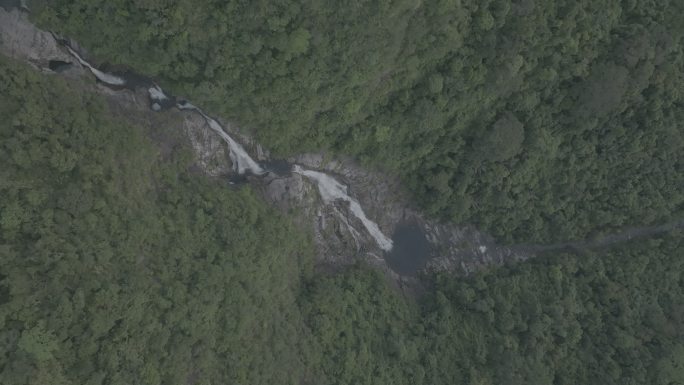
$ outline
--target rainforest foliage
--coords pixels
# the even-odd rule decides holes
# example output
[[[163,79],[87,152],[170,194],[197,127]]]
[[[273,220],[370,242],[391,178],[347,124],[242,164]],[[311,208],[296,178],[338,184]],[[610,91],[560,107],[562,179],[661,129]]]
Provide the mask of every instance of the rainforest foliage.
[[[236,191],[187,171],[190,154],[180,150],[166,159],[141,128],[114,121],[101,100],[73,89],[63,82],[1,61],[0,66],[0,197],[0,384],[174,384],[201,378],[202,382],[258,384],[294,383],[304,370],[302,358],[291,353],[305,342],[302,318],[296,306],[296,288],[310,258],[307,237],[289,228],[294,227],[246,189]],[[162,130],[154,135],[175,135]]]
[[[684,2],[677,0],[552,0],[416,0],[376,1],[156,0],[45,0],[32,2],[38,22],[80,41],[96,58],[114,65],[125,65],[152,76],[201,105],[252,130],[264,144],[280,153],[327,149],[347,154],[400,175],[426,210],[450,220],[476,224],[505,241],[543,241],[579,238],[627,225],[661,222],[683,213],[684,91]]]
[[[360,266],[334,275],[310,275],[311,242],[286,219],[269,209],[246,187],[236,189],[189,171],[192,161],[181,139],[170,149],[155,144],[149,137],[167,137],[167,147],[176,134],[163,128],[128,124],[97,97],[81,90],[78,82],[50,78],[0,57],[0,300],[0,384],[156,385],[161,384],[550,384],[644,384],[667,385],[684,383],[684,234],[675,232],[668,236],[591,253],[551,255],[517,265],[482,271],[466,279],[443,274],[426,279],[425,292],[417,303],[398,294],[379,273]]]
[[[684,383],[684,286],[682,282],[684,236],[681,232],[668,238],[627,245],[620,249],[583,255],[563,254],[541,258],[517,265],[477,273],[466,279],[456,279],[450,274],[435,277],[420,305],[412,308],[394,298],[394,294],[381,290],[367,272],[357,271],[326,279],[314,286],[312,299],[314,311],[307,313],[307,319],[324,358],[321,365],[323,384],[539,384],[558,385],[587,384],[591,385],[648,384],[670,385]]]

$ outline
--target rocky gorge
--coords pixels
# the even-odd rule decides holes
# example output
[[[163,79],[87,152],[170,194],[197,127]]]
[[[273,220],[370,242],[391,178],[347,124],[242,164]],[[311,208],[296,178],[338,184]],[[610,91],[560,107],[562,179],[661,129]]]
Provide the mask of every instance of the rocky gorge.
[[[493,238],[471,226],[440,222],[423,214],[412,202],[408,192],[399,180],[379,170],[367,169],[353,159],[323,152],[297,155],[284,159],[274,159],[268,150],[241,132],[228,118],[214,117],[189,101],[166,93],[154,80],[123,70],[105,71],[101,65],[91,64],[88,52],[73,41],[39,29],[30,22],[25,3],[4,1],[0,10],[0,52],[30,65],[49,76],[63,76],[78,86],[103,95],[114,111],[120,111],[121,119],[130,119],[149,125],[162,124],[171,130],[184,133],[194,151],[196,169],[209,177],[227,179],[231,185],[249,184],[276,208],[294,217],[297,224],[311,230],[316,245],[318,265],[323,268],[344,266],[362,261],[377,267],[400,282],[410,282],[422,271],[457,271],[469,273],[483,266],[527,259],[539,253],[561,248],[604,247],[606,242],[573,242],[554,245],[528,245],[504,246],[497,244]],[[608,244],[623,241],[621,237],[613,235]],[[682,226],[679,222],[659,232]],[[95,76],[97,83],[86,80]]]

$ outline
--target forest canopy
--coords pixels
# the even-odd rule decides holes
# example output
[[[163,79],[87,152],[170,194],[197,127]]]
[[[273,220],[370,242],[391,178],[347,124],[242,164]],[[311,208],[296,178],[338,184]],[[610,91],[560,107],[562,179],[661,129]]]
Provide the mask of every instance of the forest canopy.
[[[449,273],[426,274],[418,297],[405,297],[379,272],[361,264],[334,274],[312,274],[312,240],[287,217],[266,206],[248,186],[234,187],[192,171],[192,155],[182,134],[125,120],[78,80],[49,77],[0,55],[0,384],[156,385],[163,384],[427,384],[671,385],[684,383],[684,235],[681,231],[606,248],[553,252],[525,262],[484,269],[465,278]],[[428,214],[453,222],[472,224],[505,242],[538,243],[587,238],[625,226],[658,224],[684,217],[684,2],[677,0],[455,0],[315,1],[215,0],[38,0],[31,2],[32,18],[41,26],[79,41],[89,58],[110,72],[133,70],[152,77],[169,90],[238,125],[279,156],[318,150],[347,155],[400,178]],[[152,137],[167,140],[163,148]]]
[[[296,302],[300,276],[310,271],[310,240],[248,189],[235,190],[190,171],[190,146],[180,146],[167,156],[150,139],[151,127],[133,126],[111,112],[102,99],[78,86],[21,67],[0,57],[0,197],[0,384],[157,384],[182,383],[197,376],[204,383],[245,383],[254,384],[297,383],[305,368],[299,345],[307,342]],[[155,137],[181,135],[156,126]]]
[[[660,223],[682,215],[684,202],[684,100],[683,2],[676,0],[634,1],[435,0],[359,1],[196,1],[56,0],[35,2],[36,19],[44,26],[76,39],[98,59],[116,69],[125,66],[159,79],[164,85],[253,132],[263,144],[281,154],[327,149],[357,157],[370,165],[389,170],[401,177],[428,213],[459,223],[473,223],[508,242],[577,239],[629,225]]]
[[[467,278],[446,274],[427,277],[425,291],[419,302],[401,296],[378,271],[360,265],[334,275],[311,274],[311,241],[286,219],[264,205],[247,186],[236,189],[188,171],[192,160],[182,142],[167,155],[150,138],[151,134],[173,136],[162,127],[136,126],[116,117],[100,97],[84,91],[77,81],[47,77],[0,57],[0,219],[0,384],[150,385],[167,384],[439,384],[641,384],[670,385],[684,382],[684,254],[684,235],[681,231],[659,238],[630,243],[612,250],[550,255],[519,264],[481,271]]]

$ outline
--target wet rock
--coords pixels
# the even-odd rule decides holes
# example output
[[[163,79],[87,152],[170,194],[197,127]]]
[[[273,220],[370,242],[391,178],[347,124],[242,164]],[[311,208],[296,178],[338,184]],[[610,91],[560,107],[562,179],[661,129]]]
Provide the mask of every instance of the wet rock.
[[[347,194],[359,202],[368,219],[376,223],[383,234],[392,238],[398,246],[410,248],[411,239],[397,239],[403,237],[429,242],[429,247],[422,246],[414,249],[421,253],[429,249],[429,255],[419,257],[427,260],[412,264],[399,275],[391,270],[387,263],[388,254],[382,250],[363,224],[351,211],[348,201],[323,202],[315,183],[299,174],[288,172],[285,162],[274,163],[266,176],[241,178],[246,182],[252,183],[265,199],[281,210],[293,216],[300,226],[311,229],[317,249],[318,262],[326,266],[342,266],[362,260],[385,271],[402,285],[412,285],[415,270],[458,270],[470,272],[484,265],[527,258],[522,252],[497,246],[491,238],[469,226],[446,224],[425,217],[411,203],[410,197],[399,181],[382,172],[362,167],[350,158],[335,159],[327,154],[302,154],[287,160],[291,163],[302,165],[310,169],[326,172],[348,187]],[[112,89],[99,84],[84,83],[83,87],[88,87],[106,96],[112,106],[124,120],[134,120],[139,124],[160,125],[170,132],[186,132],[195,154],[196,169],[208,175],[225,177],[234,175],[227,145],[199,112],[170,110],[159,113],[150,112],[150,96],[147,89]],[[51,63],[74,63],[73,58],[61,49],[51,34],[38,30],[27,20],[26,15],[16,9],[10,12],[0,9],[0,51],[48,72]],[[222,127],[249,152],[266,164],[271,158],[269,152],[228,122],[220,121]],[[171,152],[175,140],[157,129],[160,133],[157,139],[163,151]],[[86,73],[76,62],[60,75],[74,76]],[[411,223],[411,232],[395,231]],[[76,42],[71,42],[71,47],[77,47]]]
[[[190,111],[184,112],[183,128],[190,140],[194,152],[197,165],[209,176],[225,176],[233,173],[229,153],[229,149],[225,143],[209,126],[206,121],[200,114]]]
[[[313,203],[313,199],[307,199],[306,203],[304,201],[311,189],[310,185],[306,184],[302,178],[295,175],[288,177],[278,177],[272,178],[264,183],[263,191],[266,199],[282,209],[285,210],[292,208],[296,205],[304,206],[309,203]]]
[[[468,273],[488,264],[500,264],[508,261],[525,259],[529,256],[521,252],[497,245],[492,237],[478,231],[471,226],[442,223],[434,219],[428,218],[411,204],[410,196],[398,180],[390,177],[385,173],[362,167],[351,159],[326,160],[332,158],[323,154],[304,154],[290,159],[296,163],[301,164],[307,167],[337,174],[337,179],[350,186],[350,194],[362,204],[368,217],[375,221],[384,233],[421,239],[418,233],[396,233],[397,229],[409,223],[417,231],[422,232],[430,245],[430,254],[425,262],[419,261],[408,266],[415,266],[415,269],[460,271]],[[362,244],[362,249],[371,250],[387,259],[390,255],[376,252],[371,240]],[[394,243],[405,244],[404,239],[397,239]],[[403,274],[414,275],[410,271],[402,270]]]
[[[51,61],[57,61],[67,63],[73,63],[74,61],[71,56],[64,52],[49,32],[41,31],[29,22],[27,14],[18,9],[14,9],[10,11],[0,8],[0,51],[6,55],[22,61],[25,61],[42,70],[48,69]]]

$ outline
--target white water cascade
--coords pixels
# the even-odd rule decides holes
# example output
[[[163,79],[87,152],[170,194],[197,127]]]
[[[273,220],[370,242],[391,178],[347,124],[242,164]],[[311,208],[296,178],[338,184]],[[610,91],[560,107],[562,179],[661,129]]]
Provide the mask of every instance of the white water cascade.
[[[383,234],[376,223],[368,219],[359,203],[347,194],[347,187],[325,173],[304,169],[298,165],[294,165],[293,172],[300,174],[316,182],[323,201],[327,204],[337,200],[349,202],[351,212],[360,220],[369,233],[373,237],[380,248],[386,251],[391,251],[394,242]],[[214,119],[209,116],[201,109],[186,101],[175,104],[179,110],[193,110],[200,114],[214,131],[228,144],[230,157],[233,164],[233,170],[239,174],[244,174],[247,170],[256,175],[261,175],[265,173],[264,169],[253,159],[249,155],[241,145],[228,135],[222,126]],[[95,68],[82,58],[71,47],[67,46],[68,51],[85,67],[101,81],[112,86],[122,86],[126,84],[126,80],[114,75],[105,73]],[[160,111],[161,103],[170,99],[158,85],[154,84],[147,90],[151,100],[155,101],[152,107],[155,111]],[[347,223],[356,240],[358,233]]]
[[[265,171],[259,166],[257,162],[253,160],[240,144],[235,141],[229,136],[218,122],[204,113],[201,109],[187,102],[177,103],[177,107],[182,110],[194,110],[201,114],[213,130],[229,144],[230,157],[233,164],[233,169],[239,174],[243,174],[248,170],[257,175],[264,174]]]
[[[372,237],[373,237],[381,249],[389,252],[393,246],[392,240],[386,237],[379,228],[376,223],[367,218],[363,210],[358,202],[347,194],[347,188],[332,177],[324,173],[310,170],[305,170],[298,165],[294,165],[293,172],[300,174],[316,182],[321,196],[325,203],[330,203],[336,200],[343,200],[349,202],[351,211],[363,224]]]
[[[151,99],[159,101],[167,100],[168,98],[161,88],[159,86],[155,85],[148,89],[148,92]]]
[[[95,75],[97,79],[107,84],[117,86],[122,86],[126,84],[125,80],[119,77],[109,74],[103,72],[95,68],[86,61],[79,56],[71,47],[67,46],[69,53],[77,59],[80,63],[82,65],[86,67]]]
[[[160,111],[162,108],[162,104],[169,99],[160,87],[155,84],[153,87],[148,88],[148,92],[150,99],[154,101],[151,107],[154,111]]]

